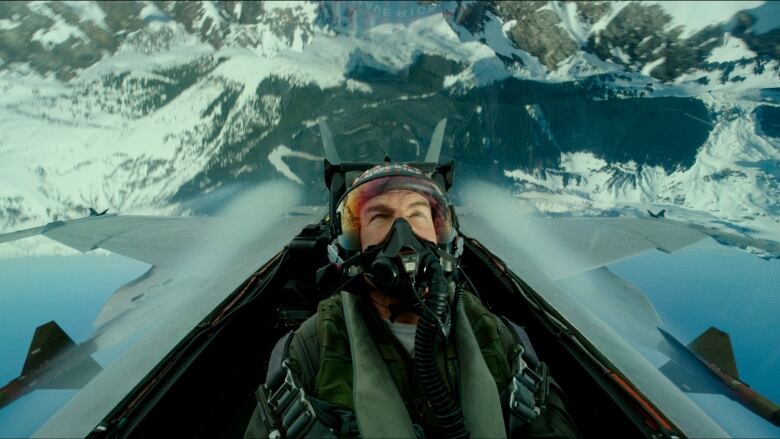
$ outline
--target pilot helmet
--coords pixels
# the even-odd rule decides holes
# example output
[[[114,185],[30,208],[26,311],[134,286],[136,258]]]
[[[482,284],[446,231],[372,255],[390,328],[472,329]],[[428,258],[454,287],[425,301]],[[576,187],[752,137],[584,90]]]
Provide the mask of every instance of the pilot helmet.
[[[360,232],[360,213],[366,202],[376,196],[389,191],[404,190],[418,193],[426,199],[430,206],[437,242],[442,247],[449,247],[458,233],[453,224],[453,215],[451,203],[447,194],[437,183],[417,168],[401,163],[384,163],[369,169],[356,178],[340,200],[337,207],[337,220],[341,226],[336,228],[339,232],[337,237],[339,246],[349,253],[361,251]]]

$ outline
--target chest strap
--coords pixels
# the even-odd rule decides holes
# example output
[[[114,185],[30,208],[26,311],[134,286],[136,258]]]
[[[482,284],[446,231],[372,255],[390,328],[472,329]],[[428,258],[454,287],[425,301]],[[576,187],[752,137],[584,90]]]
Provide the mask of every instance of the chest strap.
[[[297,439],[306,437],[329,438],[348,436],[356,436],[358,431],[353,411],[344,410],[307,394],[296,378],[299,374],[295,362],[289,358],[289,350],[293,335],[292,330],[279,340],[272,351],[265,383],[260,386],[255,393],[260,418],[270,439]]]

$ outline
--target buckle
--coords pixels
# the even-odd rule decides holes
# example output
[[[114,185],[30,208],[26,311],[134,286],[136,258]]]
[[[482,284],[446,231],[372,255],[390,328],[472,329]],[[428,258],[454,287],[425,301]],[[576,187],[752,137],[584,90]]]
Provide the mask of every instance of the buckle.
[[[519,344],[519,351],[516,359],[517,365],[517,371],[516,376],[523,378],[524,384],[535,393],[541,388],[544,381],[542,377],[530,368],[527,363],[522,357],[525,351],[523,346]]]
[[[317,419],[316,414],[303,389],[299,389],[298,398],[282,416],[282,425],[286,432],[286,439],[295,439],[303,437]]]
[[[522,357],[525,348],[520,344],[518,354],[516,360],[517,369],[515,373],[512,377],[512,387],[509,404],[510,409],[521,422],[530,422],[542,413],[536,395],[541,390],[543,390],[546,379],[542,377],[530,368]],[[546,371],[542,374],[546,376]]]
[[[541,414],[541,409],[536,405],[534,396],[531,390],[526,386],[515,376],[512,378],[512,390],[510,394],[510,398],[509,405],[510,409],[518,418],[524,422],[528,422],[534,419]]]
[[[298,390],[294,379],[290,370],[284,366],[286,366],[283,362],[283,366],[287,371],[285,378],[280,387],[272,394],[268,400],[268,403],[272,410],[278,415],[284,412],[291,402],[295,399]]]
[[[316,413],[305,392],[298,384],[291,370],[289,361],[285,359],[281,365],[286,371],[286,376],[280,387],[267,399],[267,404],[275,419],[269,419],[269,424],[275,428],[269,430],[269,437],[278,438],[295,439],[303,437],[317,419]]]
[[[255,394],[259,409],[261,420],[265,427],[267,432],[269,432],[269,436],[274,439],[280,435],[279,429],[281,425],[281,422],[269,403],[270,399],[268,395],[268,390],[265,384],[261,384],[258,388]]]

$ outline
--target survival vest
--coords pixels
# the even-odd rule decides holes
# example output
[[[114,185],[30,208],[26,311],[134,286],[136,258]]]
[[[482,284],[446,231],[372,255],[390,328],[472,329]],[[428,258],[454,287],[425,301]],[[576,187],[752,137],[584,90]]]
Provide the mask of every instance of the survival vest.
[[[295,332],[291,331],[277,342],[271,354],[265,383],[256,390],[258,403],[245,433],[245,438],[285,436],[290,439],[309,437],[409,437],[437,436],[435,419],[420,399],[423,394],[416,380],[412,358],[386,326],[374,312],[368,312],[357,296],[342,291],[320,303],[317,315],[310,318]],[[566,410],[562,392],[536,355],[525,331],[507,318],[494,316],[471,294],[464,292],[463,307],[458,309],[450,345],[439,354],[439,367],[451,392],[459,399],[467,429],[475,437],[546,437],[577,437],[576,429]]]
[[[318,305],[317,334],[320,346],[320,362],[313,389],[315,397],[349,411],[354,411],[353,376],[353,363],[342,295],[335,294]],[[436,431],[436,421],[432,411],[423,397],[424,393],[414,371],[414,364],[410,355],[374,312],[363,312],[370,335],[387,367],[416,430]],[[498,395],[511,384],[510,359],[512,346],[506,346],[501,334],[508,329],[496,316],[492,314],[470,293],[463,291],[463,310],[472,329],[481,354],[495,383]],[[460,387],[460,373],[455,343],[451,341],[439,355],[440,369],[455,398],[463,398]]]

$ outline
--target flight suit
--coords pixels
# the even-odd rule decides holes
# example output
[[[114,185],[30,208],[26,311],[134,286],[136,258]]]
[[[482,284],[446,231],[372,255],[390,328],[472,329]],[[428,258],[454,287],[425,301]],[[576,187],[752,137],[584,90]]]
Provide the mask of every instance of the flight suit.
[[[414,372],[414,361],[373,309],[356,296],[345,292],[331,296],[319,304],[317,313],[302,324],[295,333],[289,346],[290,364],[307,394],[331,406],[341,419],[341,430],[335,432],[337,436],[354,437],[361,435],[368,437],[439,437],[436,419],[423,395],[421,385]],[[517,354],[517,342],[501,320],[486,310],[473,294],[464,291],[462,308],[454,329],[455,335],[439,353],[438,364],[448,389],[460,403],[464,413],[465,424],[472,437],[505,437],[507,429],[508,391],[512,380],[511,357]],[[540,416],[513,433],[513,437],[576,437],[576,432],[566,411],[557,387],[553,386]],[[256,412],[247,431],[247,437],[259,437],[264,433]]]

